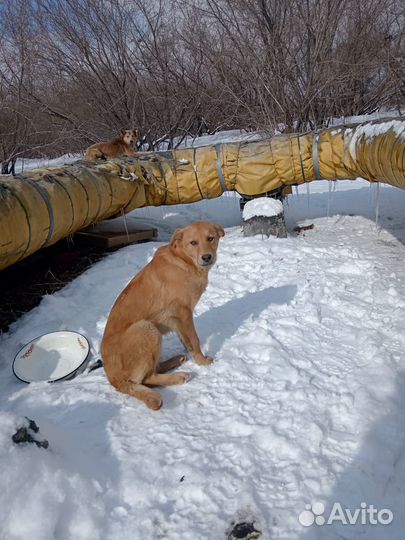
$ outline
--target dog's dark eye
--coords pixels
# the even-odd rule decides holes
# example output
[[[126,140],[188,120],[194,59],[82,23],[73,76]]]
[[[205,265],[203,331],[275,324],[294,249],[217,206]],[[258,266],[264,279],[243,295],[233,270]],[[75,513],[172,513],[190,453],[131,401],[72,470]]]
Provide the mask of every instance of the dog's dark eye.
[[[194,240],[193,240],[189,243],[194,246],[198,244],[198,242]]]
[[[212,242],[214,239],[214,237],[212,236],[210,236],[207,238],[208,242]]]

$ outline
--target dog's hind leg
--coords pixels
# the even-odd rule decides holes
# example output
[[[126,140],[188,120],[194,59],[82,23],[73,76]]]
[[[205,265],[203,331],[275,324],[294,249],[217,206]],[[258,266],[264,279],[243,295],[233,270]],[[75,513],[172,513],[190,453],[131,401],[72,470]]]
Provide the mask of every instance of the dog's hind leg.
[[[99,149],[98,148],[94,154],[93,160],[107,160],[107,158],[103,151]]]
[[[168,386],[182,384],[186,383],[191,378],[191,374],[186,372],[177,372],[172,374],[168,374],[156,373],[151,375],[144,379],[143,383],[147,385],[156,386]]]
[[[151,322],[142,320],[132,324],[120,337],[120,341],[112,340],[105,343],[103,349],[104,366],[106,374],[112,385],[120,391],[141,400],[151,409],[156,410],[160,408],[162,403],[160,394],[152,390],[143,384],[147,377],[155,373],[159,361],[161,342],[161,334]]]
[[[165,373],[169,371],[178,367],[187,361],[187,357],[184,353],[183,355],[177,355],[163,362],[160,362],[157,366],[156,371],[161,374]]]
[[[155,410],[159,410],[162,404],[162,400],[159,393],[153,390],[142,384],[138,384],[131,381],[123,381],[118,384],[120,385],[115,385],[117,389],[124,393],[136,398],[144,402],[149,409]]]
[[[84,160],[89,161],[102,160],[106,160],[106,157],[104,153],[98,148],[92,148],[90,147],[86,152],[84,158]]]

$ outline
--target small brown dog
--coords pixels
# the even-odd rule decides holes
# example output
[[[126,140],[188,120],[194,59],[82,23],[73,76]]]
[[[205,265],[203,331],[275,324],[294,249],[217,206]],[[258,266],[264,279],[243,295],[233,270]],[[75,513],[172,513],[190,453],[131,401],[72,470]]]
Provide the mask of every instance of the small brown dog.
[[[165,373],[186,361],[186,357],[182,354],[160,364],[160,355],[162,335],[174,330],[198,364],[210,364],[214,359],[203,355],[193,321],[193,311],[208,283],[208,272],[215,262],[219,240],[225,233],[221,225],[200,221],[175,231],[170,244],[162,247],[157,250],[151,262],[135,276],[115,302],[108,319],[102,342],[101,349],[106,375],[113,386],[122,392],[144,401],[149,408],[155,410],[159,409],[162,403],[160,394],[148,386],[165,386],[186,383],[189,379],[189,374],[184,372]]]
[[[133,147],[134,142],[138,139],[139,133],[139,129],[134,129],[130,130],[125,130],[121,131],[120,136],[110,142],[98,143],[91,146],[87,149],[84,158],[85,160],[90,161],[101,159],[105,160],[111,158],[123,156],[133,156],[137,155]]]

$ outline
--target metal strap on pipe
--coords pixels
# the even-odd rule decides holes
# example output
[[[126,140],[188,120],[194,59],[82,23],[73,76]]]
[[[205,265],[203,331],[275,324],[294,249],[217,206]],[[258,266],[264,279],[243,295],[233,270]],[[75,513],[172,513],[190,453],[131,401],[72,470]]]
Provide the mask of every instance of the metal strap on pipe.
[[[193,147],[193,167],[195,178],[196,183],[198,188],[199,194],[200,192],[201,199],[204,199],[204,196],[202,191],[200,185],[198,178],[197,170],[196,153],[196,149],[197,148]]]
[[[221,146],[223,146],[219,143],[215,145],[215,146],[217,158],[216,162],[217,168],[218,179],[220,183],[223,192],[227,191],[227,189],[223,172],[222,167],[222,151]]]
[[[87,223],[89,217],[90,209],[90,203],[89,194],[84,184],[81,180],[77,175],[72,173],[72,171],[68,168],[66,168],[65,172],[66,176],[67,176],[75,181],[80,185],[84,192],[86,197],[87,207],[87,213],[83,222],[81,228]]]
[[[157,159],[156,162],[158,166],[161,177],[162,178],[165,185],[164,190],[163,188],[164,193],[164,197],[162,203],[163,205],[167,203],[166,202],[168,194],[167,181],[165,175],[164,169],[162,165],[162,163],[160,159]]]
[[[32,237],[32,230],[29,217],[28,212],[23,202],[16,192],[8,187],[9,186],[4,186],[0,185],[0,196],[2,191],[8,194],[16,199],[20,205],[23,210],[25,216],[28,229],[28,241],[24,250],[19,258],[19,260],[23,259],[30,246]]]
[[[48,211],[49,219],[50,224],[48,233],[47,238],[43,245],[44,246],[49,242],[53,234],[54,228],[54,216],[53,209],[48,197],[47,193],[34,181],[24,176],[20,175],[16,175],[18,178],[27,183],[35,189],[39,194],[43,200],[46,206]]]
[[[305,172],[303,162],[301,146],[300,141],[300,134],[297,133],[297,140],[299,153],[301,170],[302,176],[304,182],[306,181]]]
[[[94,218],[94,221],[97,222],[100,216],[102,202],[101,201],[102,198],[99,185],[99,178],[95,177],[91,170],[88,168],[83,168],[81,171],[83,175],[87,175],[87,177],[91,180],[95,187],[97,192],[98,200],[98,205],[96,215]]]
[[[52,180],[59,185],[62,190],[64,191],[68,198],[70,203],[72,214],[71,225],[69,229],[69,231],[71,230],[74,224],[75,214],[75,209],[74,204],[70,195],[69,191],[63,183],[64,182],[59,181],[57,177],[52,176]]]
[[[319,158],[318,143],[320,135],[319,133],[314,133],[313,138],[313,156],[312,154],[313,159],[315,176],[316,176],[316,180],[320,180],[321,178],[319,164]]]

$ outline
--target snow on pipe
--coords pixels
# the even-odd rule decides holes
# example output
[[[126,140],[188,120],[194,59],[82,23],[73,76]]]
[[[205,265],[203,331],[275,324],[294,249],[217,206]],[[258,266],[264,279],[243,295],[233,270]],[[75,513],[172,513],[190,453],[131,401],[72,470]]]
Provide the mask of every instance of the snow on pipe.
[[[405,189],[405,118],[396,120],[378,121],[349,126],[334,127],[314,133],[276,136],[253,142],[226,143],[203,147],[151,153],[140,153],[136,158],[125,158],[104,162],[78,162],[58,168],[38,169],[15,177],[5,176],[0,179],[0,269],[6,268],[36,251],[94,223],[141,207],[188,203],[220,196],[224,190],[234,190],[242,194],[252,196],[319,179],[354,179],[361,177],[373,182],[383,182]]]

